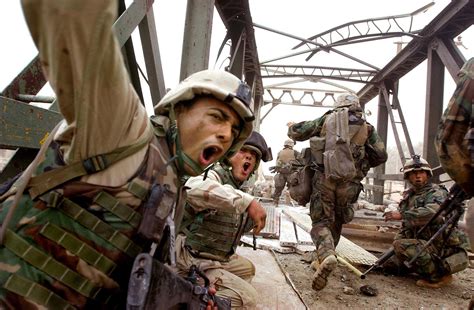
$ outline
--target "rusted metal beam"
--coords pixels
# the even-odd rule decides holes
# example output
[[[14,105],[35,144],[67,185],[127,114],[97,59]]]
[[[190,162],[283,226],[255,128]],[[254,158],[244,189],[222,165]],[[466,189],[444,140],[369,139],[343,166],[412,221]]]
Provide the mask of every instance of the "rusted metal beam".
[[[193,73],[203,70],[208,68],[209,64],[210,47],[212,28],[214,0],[204,0],[200,1],[188,0],[187,4],[181,62],[180,80],[184,79]]]
[[[419,38],[415,38],[408,43],[406,47],[383,68],[372,80],[373,84],[365,85],[358,93],[361,103],[365,104],[378,95],[378,91],[382,81],[388,80],[393,81],[398,80],[417,66],[427,58],[427,51],[429,43],[436,37],[440,37],[447,40],[452,39],[468,28],[473,24],[474,8],[474,1],[468,0],[452,1],[426,26],[420,31]]]
[[[462,66],[466,60],[460,51],[458,47],[454,44],[453,40],[450,40],[435,38],[431,44],[432,49],[436,50],[439,57],[450,74],[454,81],[457,81],[457,75]]]
[[[62,119],[62,115],[56,112],[44,109],[0,96],[0,109],[2,112],[0,115],[0,147],[4,148],[13,149],[20,147],[33,148],[35,149],[40,147],[40,141],[45,138],[46,134]]]
[[[428,54],[427,82],[426,89],[425,117],[424,132],[423,156],[433,168],[439,165],[439,160],[434,146],[434,142],[438,127],[438,123],[441,118],[443,110],[444,92],[444,65],[434,49],[429,49]]]
[[[46,80],[43,74],[40,63],[39,56],[36,56],[14,79],[2,92],[1,95],[9,98],[16,99],[19,94],[36,95],[46,83]]]
[[[153,7],[150,7],[147,13],[139,25],[139,29],[143,52],[147,75],[147,81],[150,91],[152,103],[153,105],[157,104],[166,93],[166,90],[163,71],[156,27],[155,23]]]

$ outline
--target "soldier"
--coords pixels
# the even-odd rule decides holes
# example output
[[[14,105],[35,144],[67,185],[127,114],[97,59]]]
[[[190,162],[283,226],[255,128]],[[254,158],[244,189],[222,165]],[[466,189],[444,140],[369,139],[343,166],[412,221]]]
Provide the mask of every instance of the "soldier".
[[[284,148],[279,152],[277,156],[275,170],[277,173],[274,178],[274,182],[275,190],[273,196],[274,205],[278,206],[280,196],[283,190],[288,183],[291,172],[291,162],[297,158],[299,153],[295,149],[293,151],[294,141],[290,139],[286,139],[284,143]]]
[[[435,141],[435,145],[440,162],[443,168],[450,176],[464,191],[471,198],[474,194],[474,91],[474,58],[470,58],[464,65],[458,74],[457,87],[443,115],[438,128],[438,132]],[[470,240],[470,245],[474,244],[474,199],[471,199],[465,217],[466,227]],[[469,307],[474,310],[474,296]]]
[[[363,113],[356,95],[346,93],[337,97],[337,108],[329,111],[321,117],[311,121],[306,121],[290,125],[288,132],[288,136],[293,139],[299,141],[310,139],[310,144],[313,160],[317,165],[312,184],[313,189],[310,202],[310,214],[312,221],[311,237],[316,247],[317,260],[312,265],[319,265],[313,277],[312,289],[321,290],[326,286],[328,277],[337,265],[335,248],[339,241],[342,228],[342,224],[350,222],[354,214],[353,205],[357,200],[362,187],[361,181],[366,175],[370,168],[385,162],[388,158],[385,148],[374,127],[363,119]],[[346,140],[347,146],[350,148],[348,162],[343,165],[353,164],[354,173],[351,178],[334,180],[331,174],[327,174],[328,166],[323,159],[329,152],[328,144],[336,137],[327,135],[329,127],[328,121],[333,113],[342,113],[346,120],[342,127],[346,126],[349,135]]]
[[[35,160],[15,183],[5,187],[0,196],[0,241],[0,308],[16,309],[65,308],[105,308],[124,307],[128,280],[134,257],[142,251],[148,251],[152,242],[160,242],[166,223],[178,225],[183,211],[184,194],[179,180],[187,174],[198,175],[208,166],[226,154],[231,155],[237,151],[251,132],[253,115],[249,105],[251,99],[249,87],[231,74],[218,71],[203,71],[192,75],[171,91],[155,106],[156,116],[149,121],[145,109],[130,83],[119,46],[111,28],[118,10],[117,1],[70,0],[58,1],[25,1],[23,7],[27,23],[38,50],[44,72],[57,96],[59,107],[64,119],[50,134]],[[265,213],[253,214],[258,231],[264,225]]]
[[[385,220],[402,220],[402,229],[396,236],[393,245],[396,256],[399,262],[410,261],[417,252],[438,230],[443,225],[443,220],[436,220],[420,234],[418,232],[430,219],[447,197],[447,191],[444,187],[431,183],[432,171],[427,161],[418,155],[414,155],[412,159],[406,162],[403,169],[404,177],[410,184],[411,188],[404,192],[403,197],[399,204],[399,210],[387,212],[385,216]],[[448,239],[444,237],[437,238],[427,249],[423,251],[415,261],[414,266],[409,272],[415,272],[422,277],[415,283],[421,287],[435,288],[445,286],[453,281],[453,274],[466,268],[469,263],[467,252],[470,246],[466,236],[461,230],[454,228]]]
[[[204,176],[193,177],[186,182],[188,197],[181,232],[177,238],[177,260],[179,269],[184,273],[189,269],[191,265],[195,265],[202,270],[216,287],[218,295],[231,298],[232,307],[254,308],[257,300],[257,293],[250,283],[255,274],[255,266],[247,259],[234,253],[240,241],[241,235],[253,228],[253,233],[258,234],[262,228],[249,220],[249,216],[254,212],[264,213],[265,209],[250,195],[239,189],[258,167],[261,160],[266,161],[271,160],[271,152],[264,139],[259,133],[254,131],[238,153],[229,159],[226,163],[218,164]]]

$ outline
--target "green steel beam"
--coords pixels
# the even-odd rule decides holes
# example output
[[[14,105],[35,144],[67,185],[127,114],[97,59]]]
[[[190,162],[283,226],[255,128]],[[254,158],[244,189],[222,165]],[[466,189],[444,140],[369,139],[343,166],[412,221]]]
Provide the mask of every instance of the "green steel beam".
[[[0,96],[0,111],[3,111],[0,115],[0,148],[14,149],[21,147],[37,149],[40,147],[40,142],[45,136],[62,118],[61,114],[17,101],[12,99]]]

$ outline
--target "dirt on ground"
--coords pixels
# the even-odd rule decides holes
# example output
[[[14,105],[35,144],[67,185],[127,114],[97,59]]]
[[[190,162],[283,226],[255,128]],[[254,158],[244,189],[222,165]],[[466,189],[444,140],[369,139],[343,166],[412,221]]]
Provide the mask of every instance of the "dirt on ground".
[[[419,287],[415,284],[417,279],[414,275],[402,277],[387,275],[377,271],[369,274],[366,279],[362,280],[340,263],[337,268],[330,276],[327,286],[322,291],[314,291],[311,286],[313,271],[309,263],[302,261],[303,256],[298,254],[283,254],[277,253],[278,260],[289,276],[309,309],[467,309],[471,298],[474,294],[474,269],[469,268],[454,275],[454,282],[443,288],[432,289]],[[377,290],[377,296],[367,296],[360,292],[360,287],[369,285]],[[365,271],[363,266],[358,270]]]

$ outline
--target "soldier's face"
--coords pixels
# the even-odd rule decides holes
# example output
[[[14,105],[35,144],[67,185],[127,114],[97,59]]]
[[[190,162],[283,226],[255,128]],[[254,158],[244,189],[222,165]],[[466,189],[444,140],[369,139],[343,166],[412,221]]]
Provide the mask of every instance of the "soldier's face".
[[[414,170],[416,171],[411,171],[408,176],[408,179],[411,184],[416,188],[420,188],[427,184],[429,178],[427,172],[423,170]]]
[[[216,161],[226,153],[240,132],[240,119],[235,111],[221,101],[211,97],[201,97],[189,108],[179,110],[176,117],[176,121],[182,148],[184,152],[204,169],[211,164]],[[185,166],[186,173],[192,176],[196,174],[190,167]]]
[[[232,167],[232,173],[235,180],[239,182],[243,182],[249,178],[255,167],[257,159],[257,155],[254,151],[243,148],[233,156],[229,159]]]

